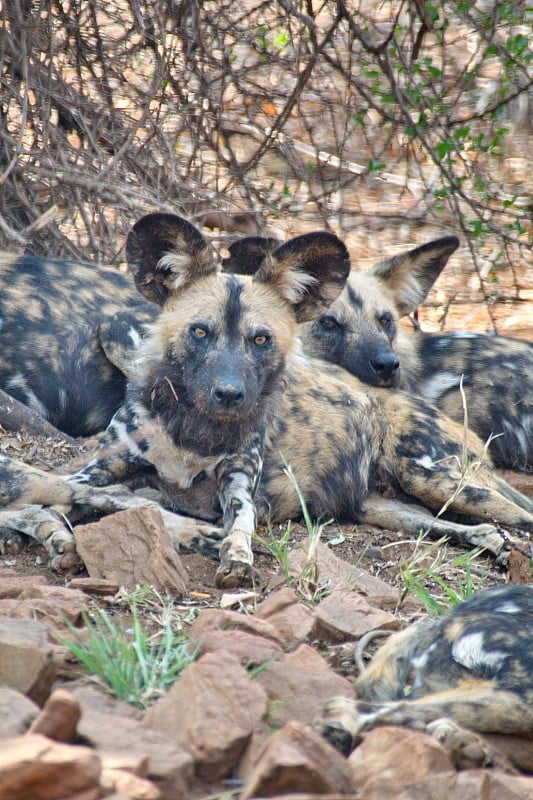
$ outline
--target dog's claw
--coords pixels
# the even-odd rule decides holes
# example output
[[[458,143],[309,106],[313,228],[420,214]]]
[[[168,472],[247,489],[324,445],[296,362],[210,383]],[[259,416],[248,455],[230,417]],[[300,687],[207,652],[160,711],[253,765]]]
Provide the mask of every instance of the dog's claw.
[[[328,723],[324,722],[316,726],[317,732],[337,750],[345,756],[348,756],[352,751],[354,747],[354,741],[351,733],[339,724],[332,722]]]
[[[247,563],[236,561],[229,561],[221,564],[216,573],[216,583],[217,587],[227,589],[232,589],[240,587],[253,585],[257,576],[252,566]]]
[[[83,564],[76,551],[71,551],[67,550],[62,554],[58,554],[50,557],[49,562],[49,567],[56,572],[63,574],[79,572]]]

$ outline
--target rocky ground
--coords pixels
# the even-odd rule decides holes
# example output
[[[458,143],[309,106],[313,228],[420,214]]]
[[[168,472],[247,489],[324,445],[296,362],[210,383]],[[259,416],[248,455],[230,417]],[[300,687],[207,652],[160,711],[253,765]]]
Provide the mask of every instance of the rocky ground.
[[[426,798],[495,800],[533,798],[533,781],[504,755],[510,750],[515,761],[533,773],[533,743],[500,738],[492,765],[484,765],[480,749],[473,743],[451,750],[418,731],[384,728],[373,731],[347,760],[316,734],[312,726],[328,698],[336,694],[353,696],[354,644],[373,629],[397,630],[427,612],[407,587],[409,574],[445,603],[447,589],[461,593],[471,581],[475,589],[508,579],[524,580],[524,558],[519,554],[511,560],[511,574],[499,572],[483,553],[465,567],[464,552],[448,544],[443,547],[368,528],[332,525],[324,528],[311,569],[307,568],[308,531],[296,524],[287,538],[284,529],[274,532],[288,543],[276,559],[266,544],[269,532],[262,530],[257,554],[258,582],[251,592],[224,593],[214,586],[216,563],[197,554],[174,554],[156,511],[146,509],[124,512],[75,530],[76,543],[85,565],[78,574],[58,575],[47,568],[43,551],[35,544],[0,558],[0,800],[18,800],[181,799],[278,797],[377,800]],[[189,634],[190,647],[198,652],[179,680],[144,709],[113,699],[103,686],[85,673],[61,640],[68,632],[66,620],[80,629],[101,608],[119,625],[131,626],[131,591],[149,583],[157,593],[145,589],[137,608],[141,622],[155,638],[161,633],[157,604],[166,595],[171,596],[173,621]],[[56,468],[77,453],[77,447],[51,438],[0,432],[0,451],[46,468]]]

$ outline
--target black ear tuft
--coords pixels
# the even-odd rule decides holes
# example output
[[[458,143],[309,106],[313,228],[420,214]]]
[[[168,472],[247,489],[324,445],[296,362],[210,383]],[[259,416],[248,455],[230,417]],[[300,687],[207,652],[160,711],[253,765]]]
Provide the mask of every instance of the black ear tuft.
[[[209,246],[198,229],[186,220],[176,215],[165,213],[152,213],[141,218],[129,232],[126,243],[126,253],[128,264],[138,290],[150,301],[162,305],[170,295],[177,293],[193,280],[215,271],[215,265]]]
[[[343,289],[350,270],[350,261],[348,252],[343,242],[333,234],[325,232],[315,232],[293,238],[275,250],[271,255],[267,255],[255,276],[255,280],[271,284],[281,295],[293,305],[298,321],[302,322],[317,318],[336,299]]]
[[[277,239],[270,237],[249,236],[235,241],[229,248],[230,257],[222,260],[222,271],[229,273],[248,275],[252,275],[256,273],[267,254],[275,250],[280,244]]]

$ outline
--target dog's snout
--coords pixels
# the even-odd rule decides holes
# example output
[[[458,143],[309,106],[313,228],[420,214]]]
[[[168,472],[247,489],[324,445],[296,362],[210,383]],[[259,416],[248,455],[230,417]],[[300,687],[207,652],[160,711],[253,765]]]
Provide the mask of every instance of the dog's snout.
[[[238,406],[244,401],[244,389],[241,383],[231,383],[220,383],[213,387],[212,392],[212,396],[216,403],[225,408],[229,408]]]

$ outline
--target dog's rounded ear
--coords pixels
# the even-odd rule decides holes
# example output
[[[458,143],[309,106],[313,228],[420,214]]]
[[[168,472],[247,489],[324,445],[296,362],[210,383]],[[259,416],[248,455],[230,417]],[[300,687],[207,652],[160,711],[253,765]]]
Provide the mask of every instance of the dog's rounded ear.
[[[133,275],[137,288],[148,300],[162,306],[169,296],[176,294],[193,281],[216,271],[216,266],[209,245],[195,226],[179,216],[165,213],[152,213],[141,218],[129,232],[126,243],[126,255],[129,268]]]
[[[298,322],[305,322],[316,318],[333,303],[343,289],[350,270],[350,257],[344,244],[336,235],[326,232],[315,232],[295,237],[279,247],[271,254],[267,254],[255,275],[254,280],[269,284],[293,305]]]
[[[241,238],[229,246],[229,257],[222,260],[222,272],[247,275],[254,275],[258,270],[266,255],[276,249],[280,243],[277,239],[270,237],[249,236]]]

